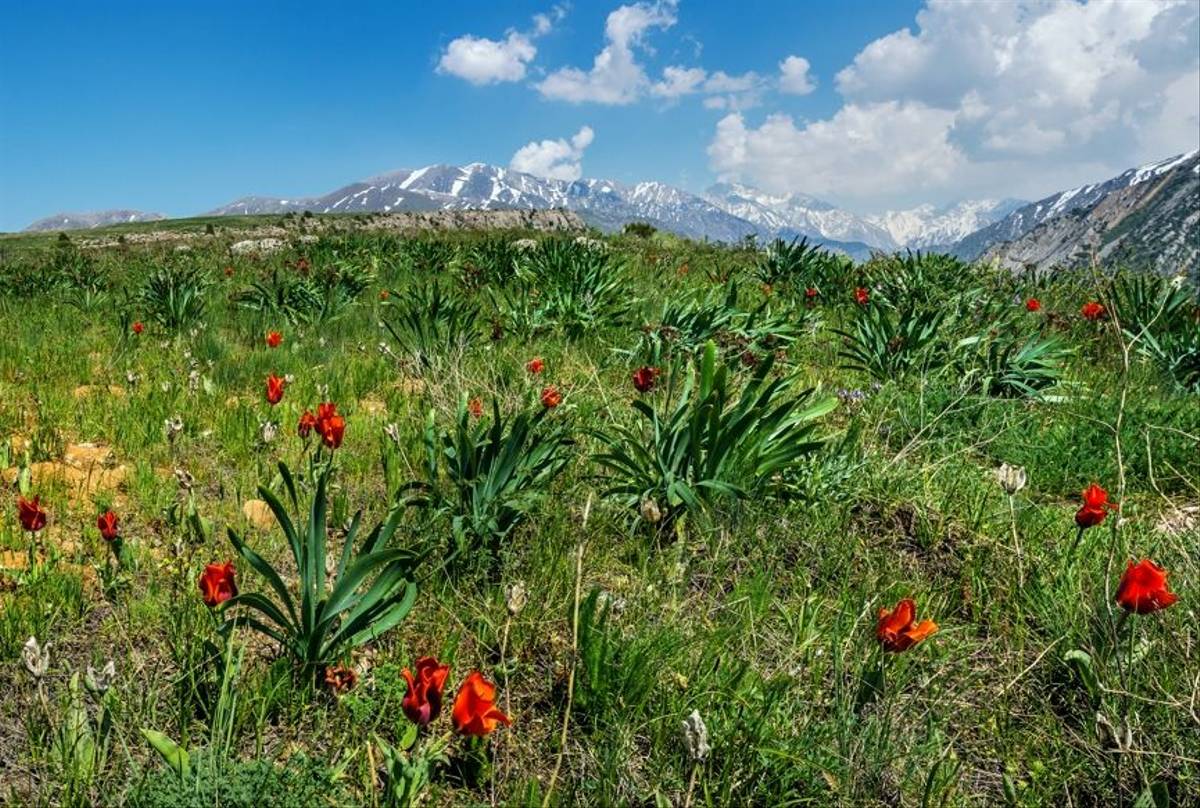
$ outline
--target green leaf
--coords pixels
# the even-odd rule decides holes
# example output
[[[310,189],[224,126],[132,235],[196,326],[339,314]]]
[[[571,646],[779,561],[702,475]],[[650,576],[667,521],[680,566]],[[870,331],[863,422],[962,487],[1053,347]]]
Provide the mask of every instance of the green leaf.
[[[162,757],[169,767],[179,776],[183,779],[189,778],[191,772],[190,765],[190,757],[185,749],[161,732],[146,728],[141,728],[140,731],[143,736]]]

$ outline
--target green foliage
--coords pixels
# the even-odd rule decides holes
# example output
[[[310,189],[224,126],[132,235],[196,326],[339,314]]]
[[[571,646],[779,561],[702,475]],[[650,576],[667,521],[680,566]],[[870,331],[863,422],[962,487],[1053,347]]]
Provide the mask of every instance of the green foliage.
[[[625,235],[637,238],[647,239],[652,237],[658,231],[654,226],[646,222],[630,222],[625,224],[622,231]]]
[[[206,297],[212,282],[206,272],[198,266],[189,264],[170,264],[156,269],[147,276],[140,289],[138,303],[148,319],[158,324],[170,333],[178,333],[198,324],[205,317],[207,301]]]
[[[663,364],[678,355],[689,356],[701,350],[710,340],[718,343],[727,355],[736,357],[746,351],[759,354],[786,347],[799,336],[802,318],[782,312],[773,312],[767,300],[749,312],[738,306],[739,291],[736,283],[731,282],[725,289],[712,289],[702,297],[669,298],[664,302],[657,322],[643,327],[634,354],[644,363],[654,365]]]
[[[623,721],[641,713],[653,692],[655,684],[655,658],[666,650],[659,642],[626,642],[611,621],[611,597],[603,596],[601,590],[594,588],[580,604],[578,617],[579,671],[576,707],[594,722],[607,714],[620,715]]]
[[[385,522],[377,524],[356,549],[362,511],[356,513],[346,534],[336,568],[326,588],[327,496],[329,468],[322,469],[317,476],[316,487],[303,529],[299,531],[281,501],[267,488],[260,486],[259,491],[273,513],[291,551],[300,582],[298,597],[293,597],[282,575],[229,528],[229,537],[236,551],[269,585],[277,599],[260,593],[241,593],[224,604],[225,611],[235,611],[226,628],[243,622],[280,643],[288,654],[309,671],[337,659],[340,655],[382,635],[405,619],[417,596],[412,573],[419,560],[411,550],[388,547],[402,512],[396,508]],[[279,471],[291,503],[298,516],[300,510],[295,483],[287,466],[280,462]]]
[[[444,290],[437,280],[412,287],[401,295],[387,301],[387,309],[394,313],[384,317],[383,324],[398,346],[402,355],[415,361],[419,366],[428,368],[438,360],[453,356],[470,346],[478,334],[479,306],[474,302]]]
[[[952,255],[906,251],[904,255],[883,256],[870,261],[861,269],[877,294],[898,309],[930,309],[945,306],[946,302],[953,299],[978,293],[978,270]]]
[[[315,808],[348,805],[351,799],[338,773],[319,761],[301,754],[291,756],[285,764],[278,765],[269,760],[233,761],[213,765],[209,755],[197,752],[193,774],[181,779],[175,771],[148,771],[120,803],[135,808],[210,808],[216,804],[226,808]]]
[[[635,400],[632,405],[640,420],[640,428],[618,425],[595,433],[605,448],[594,460],[611,474],[606,494],[630,508],[638,508],[647,499],[666,509],[663,518],[667,524],[684,511],[698,511],[722,499],[759,498],[780,492],[780,474],[795,466],[822,444],[814,435],[817,419],[833,410],[837,401],[831,397],[814,400],[811,389],[792,395],[793,378],[770,378],[774,359],[769,354],[739,393],[732,388],[728,366],[718,363],[716,344],[709,342],[693,373],[685,368],[674,371],[668,389],[680,388],[677,395],[660,395],[657,408],[645,400]]]
[[[575,339],[600,329],[622,324],[627,318],[633,302],[620,260],[604,246],[561,239],[543,240],[537,249],[526,253],[515,292],[500,298],[498,304],[503,318],[534,330],[549,328],[560,331],[569,339]]]
[[[326,324],[345,316],[351,309],[361,294],[374,282],[375,276],[372,271],[351,262],[322,264],[318,269],[303,272],[291,267],[273,268],[270,276],[256,281],[234,295],[234,302],[241,307],[295,324]]]
[[[568,464],[571,440],[564,426],[545,423],[548,409],[523,410],[511,416],[503,416],[493,400],[491,418],[470,416],[465,398],[460,401],[452,429],[438,429],[434,411],[430,410],[425,431],[425,480],[410,483],[403,492],[408,503],[429,508],[450,521],[453,544],[450,555],[460,565],[473,563],[474,551],[483,548],[494,558],[504,541]]]
[[[1064,343],[1056,337],[1039,335],[1024,336],[1012,333],[1016,326],[1010,324],[1006,328],[964,339],[957,346],[962,353],[957,364],[963,382],[970,389],[980,390],[986,395],[1007,398],[1027,397],[1035,398],[1061,381],[1063,364],[1069,352]]]
[[[789,242],[776,238],[760,255],[755,271],[755,277],[763,284],[787,289],[793,292],[802,292],[807,288],[812,287],[826,293],[842,283],[848,274],[850,263],[847,259],[815,245],[810,245],[805,237]]]
[[[939,311],[907,308],[897,310],[881,305],[871,304],[859,309],[849,329],[833,331],[844,339],[844,346],[839,355],[845,362],[844,367],[864,372],[882,382],[932,365],[939,332],[945,316]]]

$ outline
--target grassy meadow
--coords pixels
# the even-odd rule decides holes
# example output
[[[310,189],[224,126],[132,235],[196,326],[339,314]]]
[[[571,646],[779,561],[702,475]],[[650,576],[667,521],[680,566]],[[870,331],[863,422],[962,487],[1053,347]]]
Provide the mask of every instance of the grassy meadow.
[[[53,236],[0,241],[0,803],[24,806],[566,806],[1167,806],[1200,804],[1200,311],[1195,284],[1109,267],[1033,278],[933,255],[882,256],[860,265],[803,245],[700,245],[635,227],[615,238],[499,232],[413,236],[336,227],[268,254],[232,255],[220,232],[186,242],[85,249]],[[1166,588],[1151,574],[1120,584],[1128,563],[1146,559],[1168,572]]]

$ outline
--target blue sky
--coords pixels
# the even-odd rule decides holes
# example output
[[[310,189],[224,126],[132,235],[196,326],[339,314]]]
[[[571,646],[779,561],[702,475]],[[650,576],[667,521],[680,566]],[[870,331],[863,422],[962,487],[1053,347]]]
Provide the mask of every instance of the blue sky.
[[[1195,148],[1200,136],[1196,0],[1055,3],[907,1],[701,3],[697,2],[315,3],[17,3],[3,0],[7,29],[0,55],[0,230],[14,230],[52,212],[127,207],[181,216],[201,212],[246,194],[296,195],[324,193],[348,182],[393,168],[482,161],[553,175],[660,180],[699,191],[718,178],[742,181],[777,192],[804,191],[860,211],[981,196],[1031,196],[1107,176],[1140,162]]]

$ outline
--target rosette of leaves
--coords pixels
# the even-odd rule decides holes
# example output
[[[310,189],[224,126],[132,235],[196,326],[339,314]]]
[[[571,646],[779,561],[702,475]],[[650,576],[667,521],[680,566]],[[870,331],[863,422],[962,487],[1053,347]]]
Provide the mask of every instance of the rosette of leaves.
[[[305,669],[314,670],[398,625],[407,615],[417,597],[413,573],[420,557],[412,550],[388,547],[403,511],[395,508],[384,522],[377,524],[360,542],[361,510],[353,517],[327,588],[326,555],[327,547],[328,467],[319,473],[308,513],[302,514],[292,474],[282,461],[278,467],[283,484],[298,519],[294,520],[278,497],[264,485],[259,487],[260,496],[267,502],[289,546],[298,578],[298,592],[294,594],[279,571],[250,547],[230,528],[227,534],[239,556],[268,583],[270,593],[242,592],[224,604],[225,611],[232,614],[225,627],[241,622],[277,641]]]
[[[835,397],[817,397],[811,388],[794,393],[795,379],[773,374],[774,355],[768,354],[741,389],[734,389],[729,368],[718,360],[717,346],[710,340],[693,368],[678,366],[663,393],[655,399],[637,399],[632,405],[639,422],[631,426],[619,425],[595,433],[605,448],[594,460],[610,473],[606,495],[635,510],[649,499],[660,508],[666,525],[685,511],[701,511],[718,501],[767,496],[785,492],[784,473],[794,468],[824,443],[815,433],[818,420],[836,407]]]

